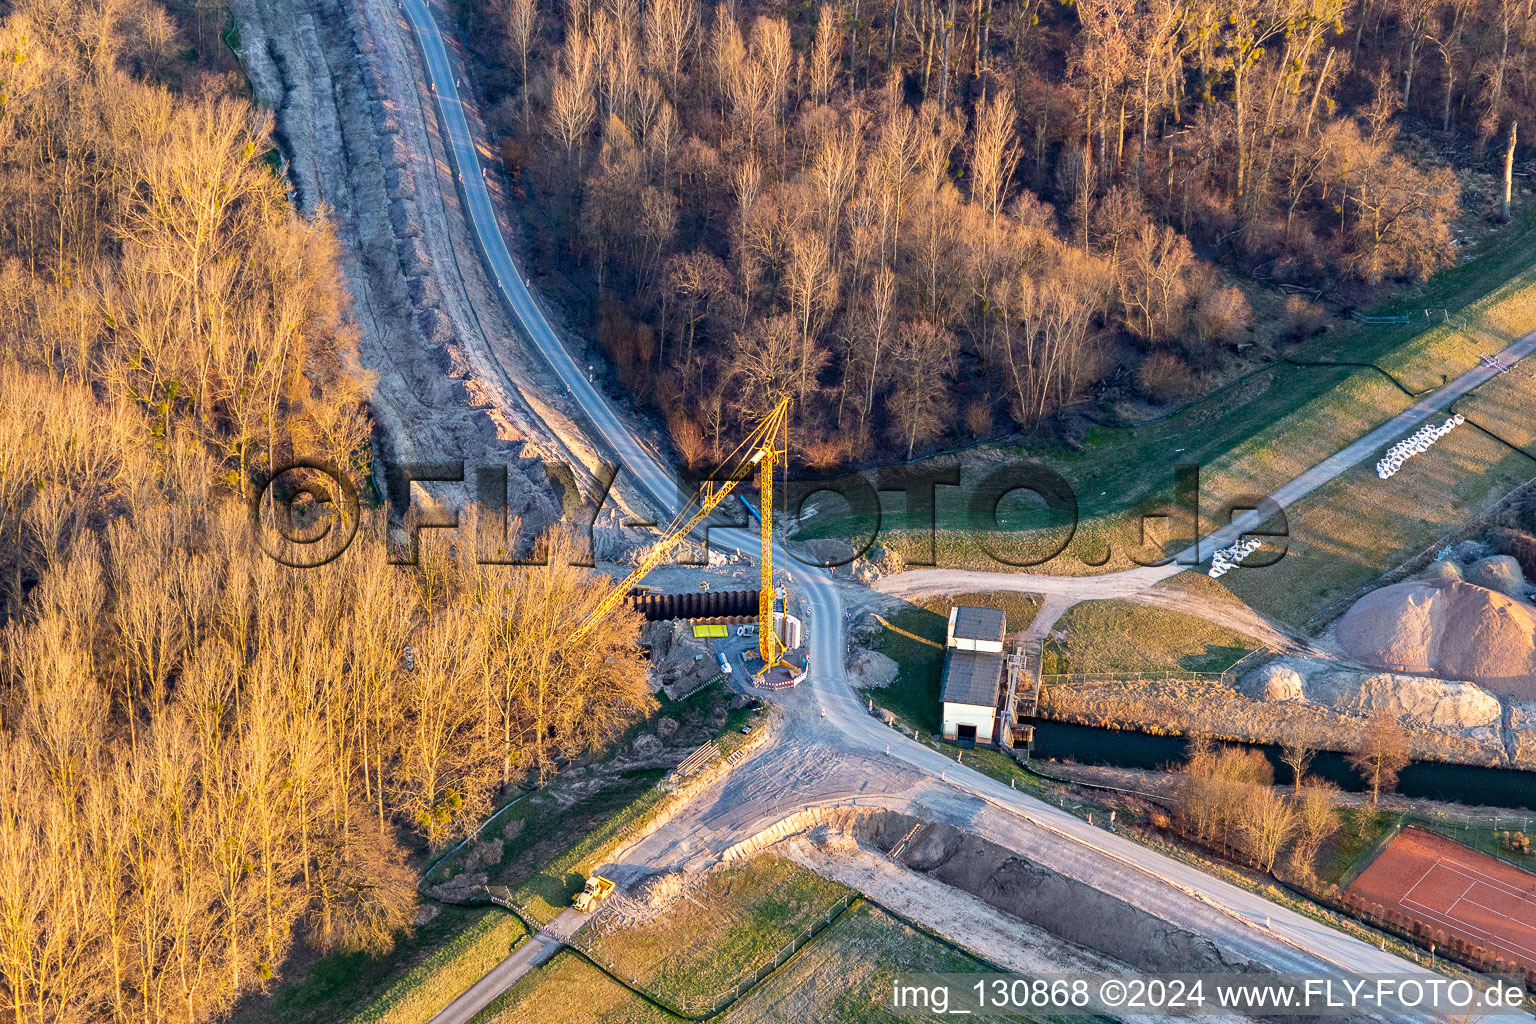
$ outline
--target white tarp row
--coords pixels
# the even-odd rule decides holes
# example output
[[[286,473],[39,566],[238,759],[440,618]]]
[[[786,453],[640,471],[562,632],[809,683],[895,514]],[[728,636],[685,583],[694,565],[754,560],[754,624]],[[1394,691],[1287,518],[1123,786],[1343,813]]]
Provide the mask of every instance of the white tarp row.
[[[1408,459],[1414,455],[1425,451],[1454,428],[1465,422],[1465,418],[1460,414],[1455,414],[1439,425],[1430,424],[1422,427],[1410,437],[1392,446],[1376,467],[1379,478],[1385,480],[1394,475]]]
[[[1212,577],[1219,577],[1240,563],[1249,555],[1260,547],[1261,541],[1255,538],[1246,538],[1227,548],[1219,550],[1212,556],[1212,562],[1208,575]]]

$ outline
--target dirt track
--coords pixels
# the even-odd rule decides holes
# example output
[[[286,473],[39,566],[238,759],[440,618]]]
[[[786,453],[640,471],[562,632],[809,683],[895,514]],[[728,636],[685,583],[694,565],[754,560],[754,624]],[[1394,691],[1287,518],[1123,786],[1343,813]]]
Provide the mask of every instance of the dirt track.
[[[1029,638],[1043,638],[1066,611],[1084,601],[1121,599],[1194,615],[1257,639],[1278,650],[1294,649],[1303,645],[1245,605],[1161,584],[1183,570],[1175,566],[1134,570],[1097,577],[1056,577],[1014,573],[995,573],[946,569],[922,569],[887,576],[874,583],[874,591],[896,597],[914,597],[995,591],[1011,591],[1043,595],[1043,604],[1026,634]]]

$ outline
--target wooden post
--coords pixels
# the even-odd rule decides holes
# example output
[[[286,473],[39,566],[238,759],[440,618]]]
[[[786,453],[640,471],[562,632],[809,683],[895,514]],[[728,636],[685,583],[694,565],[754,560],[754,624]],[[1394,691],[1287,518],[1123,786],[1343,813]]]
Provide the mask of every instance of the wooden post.
[[[1512,180],[1513,165],[1517,136],[1517,122],[1512,122],[1510,130],[1504,165],[1504,194],[1501,206],[1501,221],[1508,223],[1511,216]]]

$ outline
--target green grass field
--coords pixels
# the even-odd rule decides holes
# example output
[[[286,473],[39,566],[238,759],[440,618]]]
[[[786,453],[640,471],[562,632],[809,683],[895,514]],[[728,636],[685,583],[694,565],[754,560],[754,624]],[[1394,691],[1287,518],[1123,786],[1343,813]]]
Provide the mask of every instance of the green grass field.
[[[870,646],[894,660],[898,666],[897,678],[888,687],[868,689],[862,692],[879,706],[887,709],[925,733],[937,733],[940,727],[939,682],[944,656],[942,650],[911,639],[892,630],[882,628],[873,636]],[[913,606],[885,617],[891,624],[918,636],[943,644],[946,636],[946,617],[936,612]]]
[[[1536,461],[1510,446],[1529,449],[1536,437],[1536,422],[1528,411],[1536,407],[1536,370],[1529,360],[1477,389],[1454,407],[1470,421],[1441,439],[1432,449],[1408,460],[1397,474],[1384,482],[1376,476],[1373,462],[1354,467],[1287,510],[1289,540],[1285,557],[1273,567],[1231,572],[1221,582],[1257,610],[1297,629],[1314,630],[1324,614],[1343,610],[1338,606],[1389,570],[1421,554],[1536,475]],[[1521,293],[1519,321],[1536,324],[1530,294]],[[1489,315],[1516,318],[1517,312],[1500,306]]]
[[[1152,673],[1171,670],[1190,672],[1223,672],[1259,645],[1249,637],[1191,615],[1121,600],[1083,602],[1066,611],[1055,628],[1066,635],[1063,640],[1050,642],[1045,651],[1044,670],[1048,673]]]
[[[986,964],[911,927],[874,906],[861,902],[735,1005],[721,1019],[728,1024],[782,1024],[793,1020],[822,1024],[883,1024],[914,1019],[894,1013],[889,1007],[893,978],[909,972],[970,974],[992,970]],[[1025,1016],[1007,1016],[993,1019],[1020,1021],[1032,1019]]]
[[[786,860],[769,857],[709,874],[702,885],[654,919],[605,932],[591,941],[589,950],[598,961],[619,965],[646,991],[680,1007],[709,1005],[775,959],[787,945],[803,937],[841,903],[850,891]]]
[[[474,1024],[670,1024],[684,1020],[649,1003],[572,952],[562,951],[546,963],[532,970],[473,1019]]]

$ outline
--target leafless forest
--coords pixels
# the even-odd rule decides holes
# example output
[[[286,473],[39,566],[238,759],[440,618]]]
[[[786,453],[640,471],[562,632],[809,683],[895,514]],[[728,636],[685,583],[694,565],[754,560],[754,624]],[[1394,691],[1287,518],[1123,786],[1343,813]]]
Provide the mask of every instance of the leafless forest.
[[[821,466],[899,455],[1035,423],[1091,398],[1096,384],[1120,369],[1132,392],[1155,403],[1188,396],[1235,357],[1261,293],[1278,342],[1318,329],[1320,290],[1368,298],[1383,282],[1417,279],[1451,262],[1461,189],[1446,161],[1418,158],[1437,149],[1496,171],[1513,121],[1531,122],[1536,21],[1531,0],[846,0],[815,5],[668,0],[466,0],[460,6],[513,168],[541,214],[528,216],[552,266],[584,265],[584,305],[600,310],[596,330],[626,389],[664,414],[681,455],[702,464],[782,387],[796,395],[800,457]]]
[[[0,1019],[22,1021],[203,1021],[270,978],[298,937],[322,948],[388,948],[416,904],[410,852],[443,844],[484,814],[497,787],[605,743],[651,707],[630,616],[612,617],[576,648],[565,638],[599,584],[556,551],[549,569],[499,577],[429,547],[418,569],[392,567],[368,525],[341,561],[307,572],[280,567],[253,542],[245,494],[267,469],[294,453],[348,463],[365,458],[368,429],[329,226],[296,218],[270,157],[266,118],[250,106],[219,38],[225,12],[209,4],[167,9],[150,0],[20,0],[0,25],[0,463]]]

